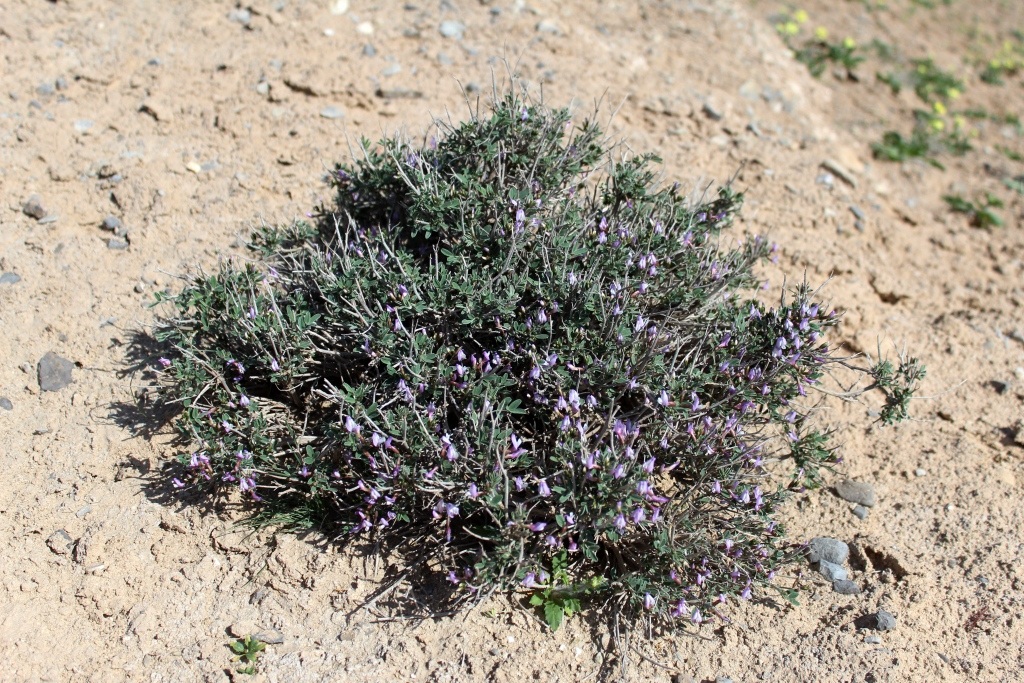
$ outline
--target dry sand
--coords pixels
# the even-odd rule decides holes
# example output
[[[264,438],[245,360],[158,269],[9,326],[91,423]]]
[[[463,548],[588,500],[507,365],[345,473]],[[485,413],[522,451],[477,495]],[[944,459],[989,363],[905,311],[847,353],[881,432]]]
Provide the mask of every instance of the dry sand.
[[[0,395],[10,401],[0,409],[0,681],[581,681],[585,680],[882,681],[1024,681],[1024,525],[1021,408],[1024,391],[1024,246],[1021,199],[999,181],[1024,167],[996,152],[996,144],[1024,153],[1020,130],[992,121],[975,121],[974,151],[939,170],[925,164],[872,161],[868,145],[889,128],[908,130],[914,94],[893,95],[873,78],[878,60],[860,66],[861,82],[839,81],[829,69],[818,82],[793,58],[773,29],[775,2],[419,1],[353,0],[346,14],[333,14],[326,0],[258,0],[243,10],[228,2],[1,0],[0,5],[0,191],[0,272],[0,298]],[[826,534],[856,545],[851,576],[865,592],[843,596],[805,566],[800,607],[761,602],[727,609],[731,621],[686,634],[633,638],[627,665],[605,625],[577,617],[552,636],[530,614],[501,599],[463,616],[382,622],[388,611],[349,613],[384,575],[359,549],[339,549],[315,537],[247,535],[234,527],[239,511],[178,499],[166,485],[167,434],[150,432],[134,405],[129,345],[133,331],[153,319],[147,304],[187,266],[235,254],[250,225],[299,217],[324,191],[323,166],[348,157],[347,137],[401,128],[420,135],[433,116],[465,117],[463,89],[485,98],[502,56],[518,62],[518,71],[554,105],[578,103],[582,116],[601,98],[601,119],[635,148],[662,153],[668,176],[690,186],[733,175],[748,197],[742,229],[771,234],[783,247],[779,264],[766,273],[776,296],[784,278],[832,279],[825,291],[846,314],[838,338],[851,349],[875,353],[877,339],[908,346],[928,364],[929,376],[911,422],[891,429],[871,426],[871,403],[840,406],[828,413],[843,435],[845,475],[874,484],[879,501],[862,521],[832,489],[800,495],[785,512],[795,541]],[[894,41],[906,57],[930,56],[967,79],[963,104],[1002,114],[1024,113],[1021,75],[1001,87],[984,86],[964,57],[997,48],[1009,28],[1024,28],[1022,3],[957,0],[930,10],[903,0],[870,14],[861,3],[818,0],[806,7],[812,22],[857,39]],[[1004,198],[1005,228],[979,231],[941,203],[946,191],[975,196],[986,189]],[[228,634],[260,630],[272,640],[254,678],[231,673]],[[73,362],[72,385],[41,392],[36,364],[50,351]],[[880,607],[896,615],[897,627],[880,634],[859,632],[853,620]],[[127,230],[126,249],[110,249],[100,223],[115,215]],[[32,194],[40,195],[42,221],[22,213]],[[823,185],[828,159],[847,169]]]

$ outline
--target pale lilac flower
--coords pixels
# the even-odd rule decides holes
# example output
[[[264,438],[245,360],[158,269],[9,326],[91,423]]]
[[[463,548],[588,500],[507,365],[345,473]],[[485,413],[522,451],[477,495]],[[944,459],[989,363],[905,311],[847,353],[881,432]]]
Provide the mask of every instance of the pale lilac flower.
[[[374,433],[371,438],[371,441],[375,447],[378,447],[385,442],[385,437],[378,433]]]
[[[273,372],[276,372],[280,370],[280,366],[277,360],[278,359],[272,358],[270,367]]]
[[[543,497],[548,497],[551,493],[550,489],[547,483],[543,478],[537,483],[538,494]]]
[[[158,359],[158,361],[161,366],[165,368],[170,367],[172,363],[169,359],[162,357]]]
[[[522,581],[523,586],[528,589],[534,587],[535,583],[536,576],[534,572],[528,572]]]
[[[181,480],[176,477],[172,479],[172,482],[175,488],[183,488],[185,485]]]
[[[649,610],[653,609],[656,603],[656,599],[649,593],[645,593],[643,604],[645,609]]]
[[[537,522],[530,525],[530,530],[534,532],[543,532],[546,528],[547,524],[544,522]]]
[[[239,403],[241,407],[248,407],[250,404],[250,400],[246,395],[242,394],[239,399]]]
[[[619,513],[621,514],[617,515],[614,521],[614,524],[617,529],[621,531],[626,528],[626,520],[623,514]]]

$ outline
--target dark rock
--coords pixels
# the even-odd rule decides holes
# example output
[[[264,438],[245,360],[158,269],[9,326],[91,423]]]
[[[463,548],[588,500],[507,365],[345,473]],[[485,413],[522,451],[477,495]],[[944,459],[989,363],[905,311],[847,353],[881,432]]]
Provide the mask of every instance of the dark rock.
[[[45,391],[57,391],[72,383],[72,371],[75,364],[49,351],[38,363],[37,368],[39,387]]]
[[[24,205],[22,209],[23,213],[28,216],[39,220],[46,216],[46,211],[41,204],[41,197],[38,195],[32,195]]]
[[[56,531],[50,535],[46,542],[47,546],[56,554],[61,555],[65,555],[71,552],[74,545],[72,538],[65,530],[61,529]]]
[[[0,408],[9,411],[13,410],[13,405],[9,398],[5,397],[0,397]]]
[[[837,580],[833,581],[833,590],[837,593],[845,595],[856,595],[862,592],[858,584],[852,581],[843,579],[844,580]]]
[[[855,622],[856,628],[864,628],[879,631],[886,631],[895,628],[897,624],[895,617],[886,610],[878,610],[877,612],[859,617]]]
[[[115,216],[108,216],[103,220],[102,225],[103,228],[110,231],[115,232],[122,227],[122,221]]]
[[[707,116],[713,120],[718,121],[722,120],[724,116],[723,114],[709,103],[705,102],[703,106],[702,110]]]
[[[852,510],[853,514],[862,520],[866,518],[868,513],[867,509],[861,505],[856,505]]]
[[[839,496],[845,500],[862,505],[866,507],[873,507],[876,502],[876,495],[873,486],[869,483],[856,481],[847,479],[836,485],[836,490]]]
[[[836,539],[825,537],[816,537],[811,539],[808,545],[808,561],[815,563],[823,561],[830,562],[839,565],[844,564],[849,556],[849,548],[847,544]]]
[[[843,580],[847,579],[848,575],[846,569],[839,565],[825,560],[819,561],[819,573],[826,579],[830,581]]]
[[[9,284],[13,285],[20,281],[21,277],[15,273],[9,272],[4,272],[0,277],[0,285]]]

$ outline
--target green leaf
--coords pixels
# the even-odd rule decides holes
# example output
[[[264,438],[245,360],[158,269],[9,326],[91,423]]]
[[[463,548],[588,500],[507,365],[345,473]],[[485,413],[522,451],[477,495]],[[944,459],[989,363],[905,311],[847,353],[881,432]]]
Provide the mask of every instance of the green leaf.
[[[555,602],[547,602],[544,606],[544,613],[545,619],[552,631],[557,631],[562,622],[564,614],[563,608]]]

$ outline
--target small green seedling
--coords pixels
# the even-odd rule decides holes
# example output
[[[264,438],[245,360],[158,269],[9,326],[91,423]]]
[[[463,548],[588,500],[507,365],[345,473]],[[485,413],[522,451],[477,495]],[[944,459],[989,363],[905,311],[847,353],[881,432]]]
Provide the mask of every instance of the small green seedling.
[[[1004,203],[997,197],[986,191],[983,204],[976,204],[956,195],[946,195],[942,198],[954,212],[966,214],[973,226],[984,229],[1003,226],[1003,221],[992,209],[1004,207]]]
[[[911,60],[911,69],[901,73],[891,72],[887,74],[877,74],[878,80],[889,85],[894,94],[899,94],[905,85],[912,88],[920,99],[928,103],[958,99],[964,91],[964,84],[951,73],[938,68],[931,58]]]
[[[858,80],[854,70],[865,58],[857,54],[858,48],[853,38],[847,38],[840,42],[830,43],[821,37],[810,41],[801,49],[795,52],[796,60],[807,65],[810,72],[816,78],[821,76],[829,63],[834,64],[845,69],[845,76],[847,80]]]
[[[921,158],[933,166],[942,170],[946,169],[943,165],[932,157],[932,142],[928,132],[920,127],[916,127],[909,137],[905,138],[898,132],[890,131],[885,133],[881,142],[873,143],[871,147],[875,157],[884,160],[901,162],[913,158]]]
[[[246,662],[248,665],[238,670],[238,673],[251,675],[255,673],[256,666],[258,659],[265,649],[266,645],[251,636],[247,635],[244,639],[240,639],[230,642],[230,648],[235,654],[231,661],[239,661]]]
[[[1006,178],[1001,182],[1008,188],[1020,194],[1024,195],[1024,175],[1020,175],[1012,178]]]
[[[604,580],[602,577],[595,577],[582,584],[572,584],[567,572],[568,560],[567,554],[563,551],[552,558],[552,579],[549,587],[535,593],[530,598],[529,603],[540,610],[545,621],[552,631],[557,631],[564,619],[581,610],[581,598],[600,588]]]
[[[1020,162],[1024,161],[1024,155],[1023,155],[1008,148],[1000,145],[996,145],[996,149],[1007,158],[1013,161]]]

